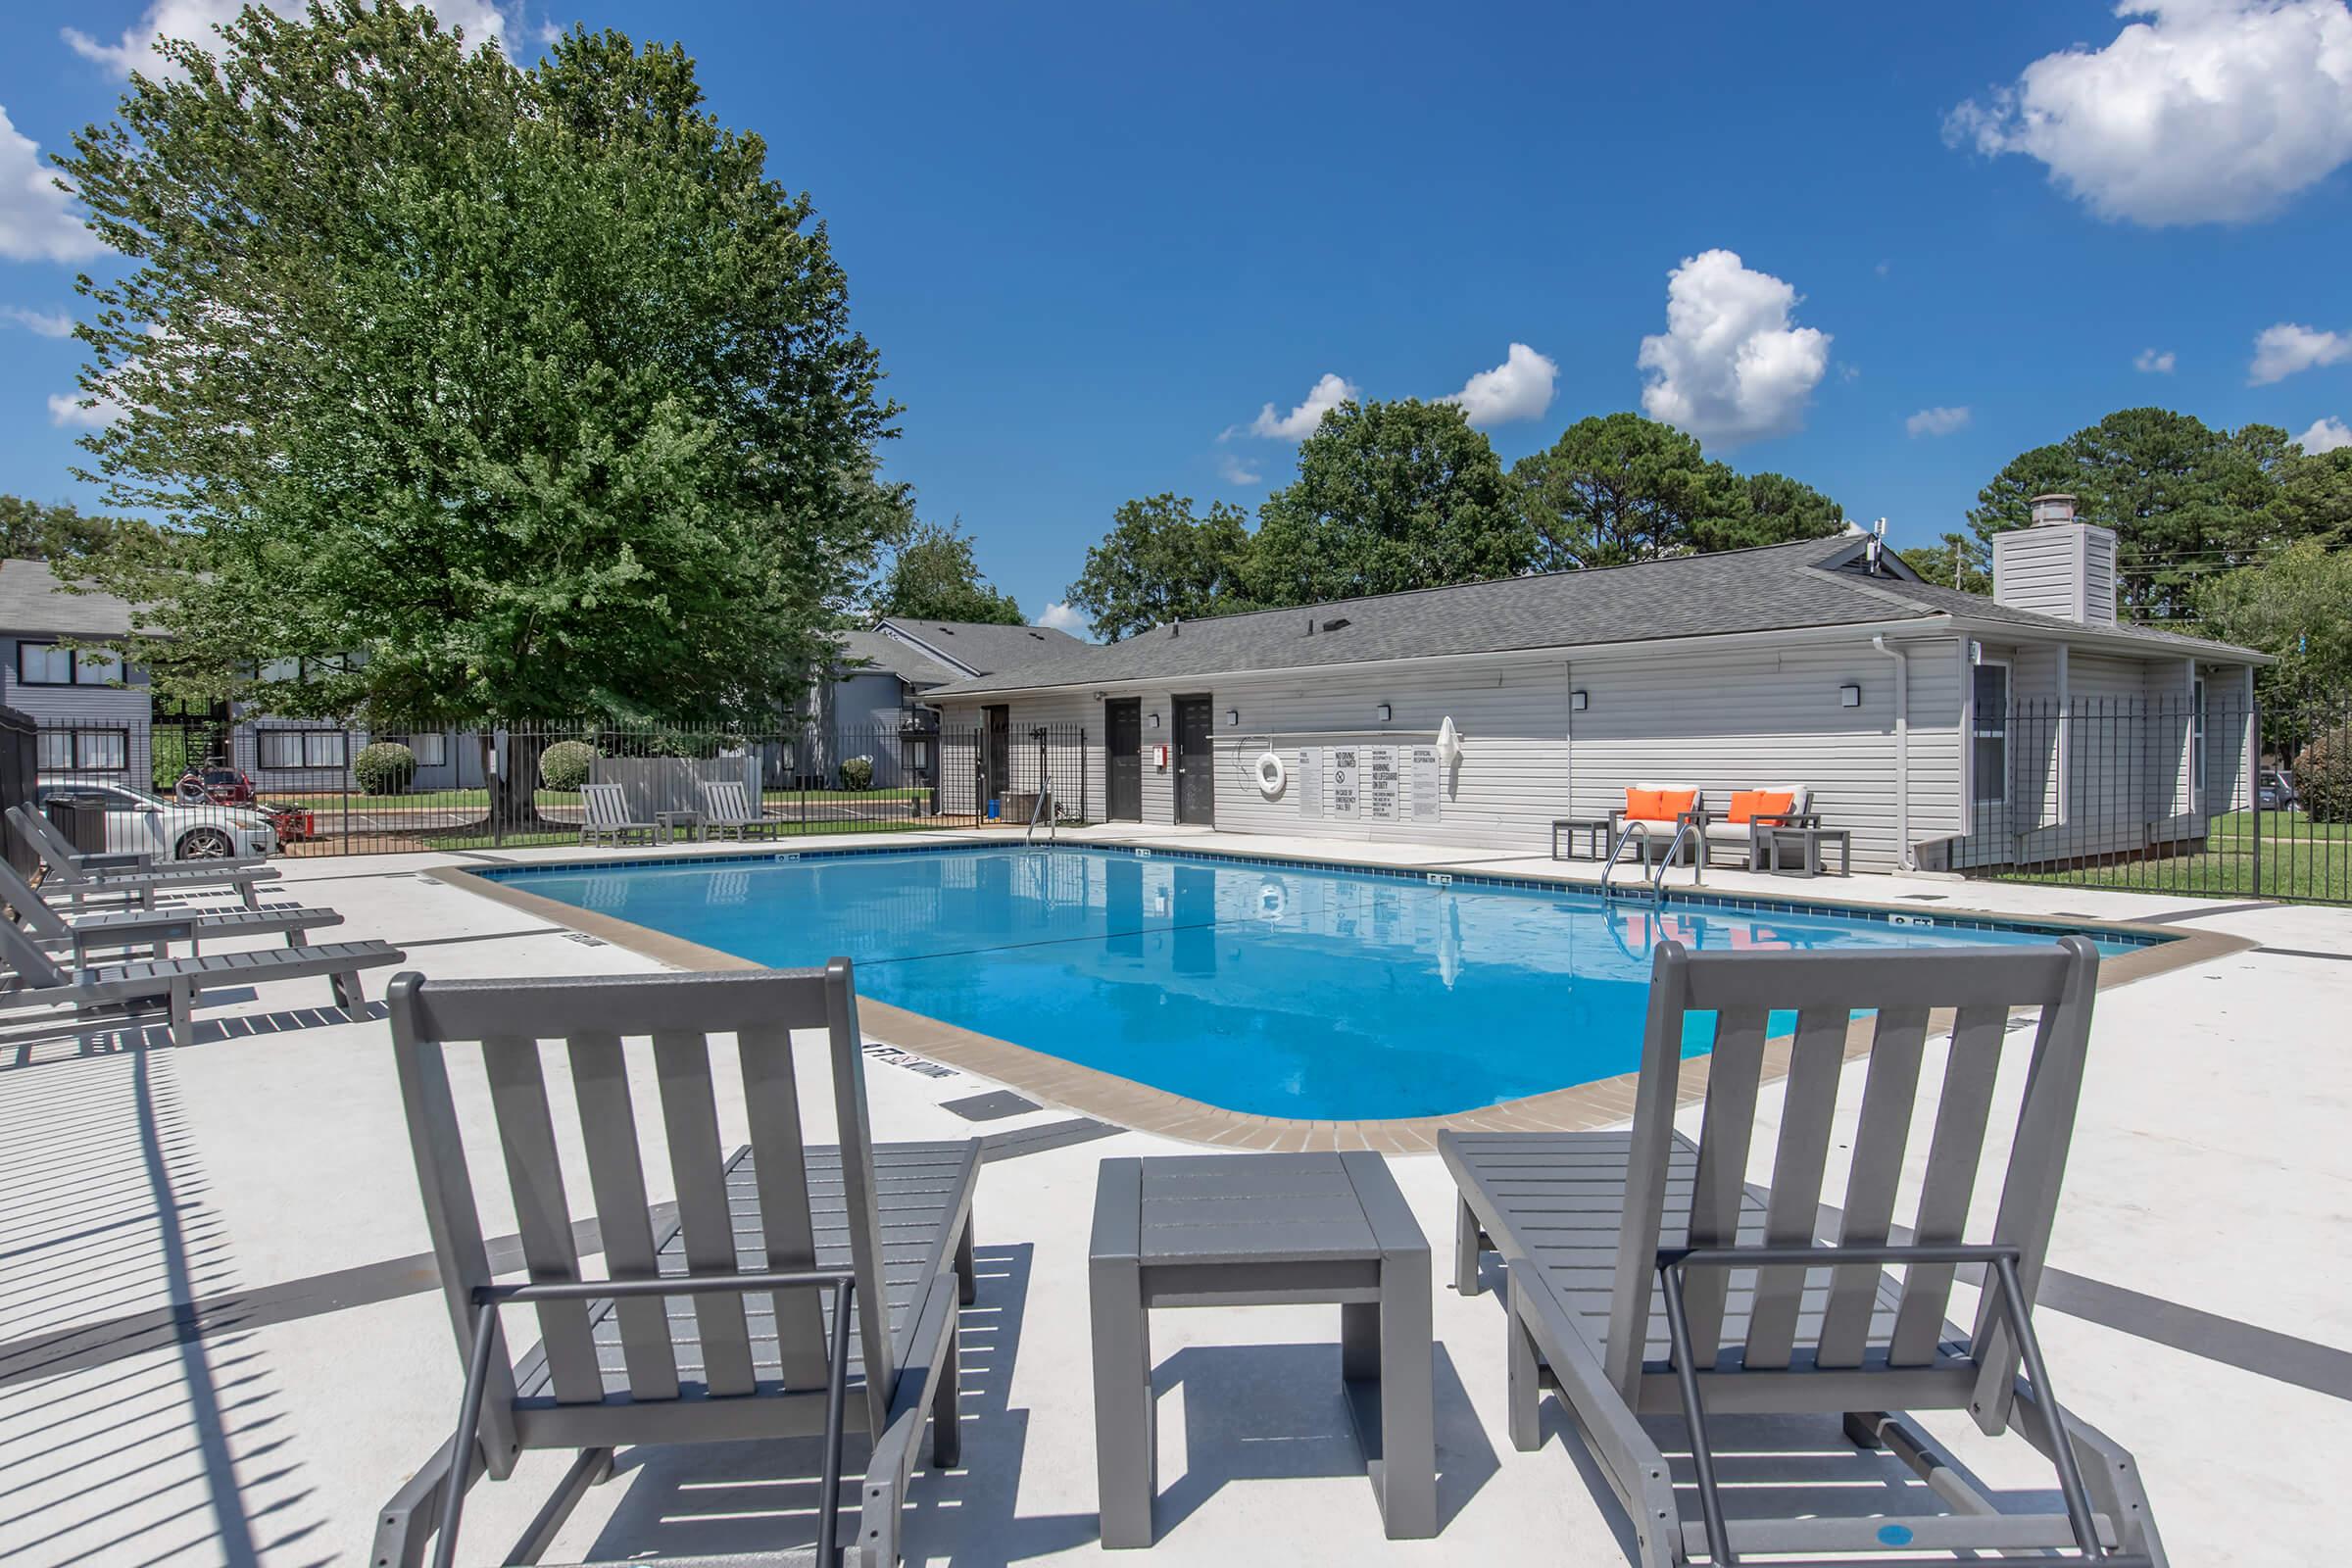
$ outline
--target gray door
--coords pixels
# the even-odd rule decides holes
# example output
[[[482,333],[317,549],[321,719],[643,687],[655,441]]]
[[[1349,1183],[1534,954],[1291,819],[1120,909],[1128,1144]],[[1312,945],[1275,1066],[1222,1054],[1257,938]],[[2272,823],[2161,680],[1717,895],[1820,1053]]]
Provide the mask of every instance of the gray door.
[[[1140,699],[1111,700],[1105,704],[1107,789],[1106,816],[1111,820],[1141,821],[1142,773]]]
[[[1214,825],[1211,698],[1204,696],[1176,698],[1172,706],[1176,743],[1175,820],[1180,823]]]

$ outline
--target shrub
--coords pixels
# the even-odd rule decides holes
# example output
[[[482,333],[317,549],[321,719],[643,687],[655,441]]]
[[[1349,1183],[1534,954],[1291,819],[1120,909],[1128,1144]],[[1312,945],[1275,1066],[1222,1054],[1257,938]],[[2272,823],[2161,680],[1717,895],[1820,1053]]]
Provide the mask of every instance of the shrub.
[[[395,742],[375,742],[360,750],[352,760],[352,771],[358,787],[367,794],[396,794],[405,791],[412,781],[416,764],[415,755],[407,745]]]
[[[874,777],[874,764],[872,759],[866,756],[858,756],[844,760],[839,766],[840,783],[845,790],[861,791],[871,788]]]
[[[2293,768],[2294,783],[2304,809],[2315,822],[2352,822],[2352,724],[2323,734],[2305,749]]]
[[[560,791],[576,791],[589,780],[592,764],[599,755],[595,747],[583,741],[563,741],[548,747],[540,758],[539,769],[541,780],[548,789]]]

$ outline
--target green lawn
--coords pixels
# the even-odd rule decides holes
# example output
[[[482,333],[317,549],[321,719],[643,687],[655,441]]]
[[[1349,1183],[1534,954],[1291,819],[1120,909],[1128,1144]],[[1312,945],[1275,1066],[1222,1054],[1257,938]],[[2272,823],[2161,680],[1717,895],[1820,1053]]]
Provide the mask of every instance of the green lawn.
[[[1985,873],[1993,879],[2195,896],[2253,898],[2257,892],[2254,812],[2236,812],[2214,817],[2205,847],[2193,853],[2085,866],[1991,870]],[[2314,823],[2303,812],[2260,812],[2260,897],[2290,900],[2352,902],[2352,823]]]

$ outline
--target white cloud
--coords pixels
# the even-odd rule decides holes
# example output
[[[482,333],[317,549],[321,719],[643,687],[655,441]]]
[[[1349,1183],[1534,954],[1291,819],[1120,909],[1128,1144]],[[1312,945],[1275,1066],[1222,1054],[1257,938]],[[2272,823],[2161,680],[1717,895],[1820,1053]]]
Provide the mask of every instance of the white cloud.
[[[2053,181],[2104,218],[2149,224],[2250,220],[2270,215],[2352,158],[2352,12],[2342,0],[2122,0],[2116,15],[2153,19],[2125,25],[2110,44],[2096,51],[2080,45],[2042,57],[1985,102],[1965,101],[1946,120],[1945,138],[1990,155],[2021,153],[2044,163]]]
[[[1727,446],[1799,429],[1810,395],[1826,372],[1831,336],[1817,329],[1791,325],[1790,314],[1800,296],[1779,277],[1746,269],[1738,254],[1718,248],[1685,260],[1668,277],[1668,331],[1642,339],[1638,365],[1649,374],[1641,396],[1649,416],[1677,426],[1704,441]]]
[[[2175,369],[2177,357],[2174,351],[2159,351],[2149,348],[2141,351],[2133,360],[2134,368],[2143,373],[2171,374]]]
[[[2300,371],[2352,359],[2352,333],[2321,330],[2296,323],[2282,322],[2268,327],[2258,335],[2248,373],[2250,385],[2273,383]]]
[[[4,108],[0,108],[0,256],[19,261],[75,262],[99,254],[105,247],[75,214],[67,194],[56,186],[57,172],[41,156],[38,144],[16,130]]]
[[[235,19],[246,0],[153,0],[137,22],[123,31],[119,43],[107,44],[71,25],[60,30],[66,42],[77,53],[126,77],[134,69],[152,73],[160,69],[151,52],[159,37],[189,39],[209,49],[218,45],[215,28]],[[510,24],[508,17],[490,0],[422,0],[446,29],[460,29],[473,43],[504,37]],[[258,0],[281,16],[298,17],[307,9],[303,0]]]
[[[98,399],[93,406],[85,407],[83,395],[75,394],[48,394],[47,405],[52,424],[61,427],[78,426],[97,429],[111,423],[123,412],[119,405],[105,398]]]
[[[1231,453],[1219,453],[1217,466],[1220,478],[1229,484],[1240,486],[1255,485],[1262,482],[1262,475],[1254,464]]]
[[[2352,426],[2348,426],[2343,420],[2329,416],[2324,416],[2317,420],[2296,439],[2307,454],[2316,455],[2352,446]]]
[[[0,319],[23,327],[44,337],[63,338],[71,335],[74,324],[73,317],[63,312],[43,312],[13,305],[0,305]]]
[[[1558,368],[1555,362],[1523,343],[1510,343],[1503,365],[1472,374],[1461,391],[1436,400],[1461,406],[1470,424],[1482,427],[1537,417],[1543,414],[1551,400]]]
[[[1938,407],[1922,409],[1907,417],[1905,424],[1906,432],[1913,437],[1924,435],[1938,437],[1953,433],[1967,426],[1973,417],[1969,407]]]
[[[1063,631],[1076,636],[1085,636],[1088,624],[1084,614],[1064,602],[1050,603],[1035,623],[1040,626]]]
[[[1287,415],[1278,415],[1272,402],[1266,403],[1248,428],[1248,433],[1255,436],[1299,442],[1316,430],[1325,413],[1345,402],[1359,399],[1360,388],[1335,373],[1326,373],[1319,378],[1302,402]]]

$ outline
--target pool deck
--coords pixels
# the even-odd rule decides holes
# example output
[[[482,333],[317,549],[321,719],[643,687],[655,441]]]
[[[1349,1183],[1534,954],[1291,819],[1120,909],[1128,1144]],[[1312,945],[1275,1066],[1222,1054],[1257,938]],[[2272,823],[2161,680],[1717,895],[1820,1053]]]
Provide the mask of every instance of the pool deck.
[[[174,1051],[155,1032],[89,1055],[51,1024],[14,1024],[0,1046],[0,1551],[13,1563],[295,1564],[364,1562],[374,1508],[447,1435],[461,1381],[416,1194],[380,1006],[347,1017],[313,981],[272,984],[199,1010],[199,1043]],[[2325,1049],[2352,1015],[2352,911],[1908,876],[1803,881],[1711,871],[1711,893],[2142,922],[2220,941],[2173,951],[2187,961],[2105,989],[2039,1322],[2065,1401],[2136,1452],[2175,1564],[2268,1564],[2320,1552],[2336,1532],[2341,1454],[2352,1443],[2352,1054]],[[1162,1314],[1153,1327],[1162,1457],[1157,1560],[1177,1564],[1524,1561],[1623,1564],[1626,1528],[1550,1403],[1542,1452],[1514,1453],[1504,1433],[1501,1318],[1494,1294],[1464,1299],[1440,1285],[1435,1304],[1441,1536],[1427,1543],[1387,1543],[1357,1463],[1337,1377],[1335,1315],[1309,1307]],[[999,1085],[871,1005],[868,1090],[882,1138],[990,1137],[977,1206],[981,1295],[966,1314],[965,1469],[916,1478],[907,1558],[978,1567],[1097,1557],[1084,1249],[1098,1159],[1195,1148],[1044,1094],[1038,1110],[971,1124],[945,1105]],[[571,850],[290,860],[283,887],[349,916],[337,937],[389,939],[433,976],[649,972],[661,959],[474,893],[446,871],[488,863],[619,858]],[[580,1507],[549,1561],[759,1549],[808,1539],[805,1452],[747,1446],[633,1455]],[[1497,874],[1591,873],[1536,856],[1130,828],[1078,838]],[[1884,1464],[1827,1441],[1787,1459],[1734,1445],[1734,1478],[1821,1512],[1883,1496]],[[546,1496],[562,1461],[539,1455],[470,1501],[465,1561],[490,1561]],[[1965,1422],[1936,1421],[1935,1432],[1990,1484],[2049,1490],[2048,1473],[2020,1441],[1989,1445]],[[1451,1186],[1435,1156],[1400,1152],[1391,1167],[1441,1256],[1451,1236]]]

